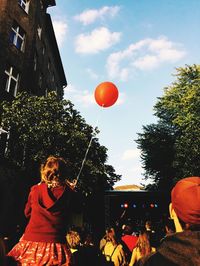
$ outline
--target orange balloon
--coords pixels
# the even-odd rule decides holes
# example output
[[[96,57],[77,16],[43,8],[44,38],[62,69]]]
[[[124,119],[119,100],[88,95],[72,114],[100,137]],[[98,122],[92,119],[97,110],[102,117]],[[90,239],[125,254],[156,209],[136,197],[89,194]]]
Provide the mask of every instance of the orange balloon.
[[[111,82],[105,82],[101,83],[96,87],[94,96],[95,96],[96,103],[102,107],[109,107],[111,106],[117,101],[118,97],[118,90],[116,86]]]

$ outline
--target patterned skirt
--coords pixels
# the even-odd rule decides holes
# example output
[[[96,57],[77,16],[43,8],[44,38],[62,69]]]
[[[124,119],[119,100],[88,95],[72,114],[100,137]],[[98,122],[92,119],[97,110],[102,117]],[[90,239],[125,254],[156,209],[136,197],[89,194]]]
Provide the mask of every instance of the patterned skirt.
[[[8,256],[10,256],[14,258],[18,263],[18,265],[27,266],[33,266],[31,265],[38,266],[46,265],[49,266],[53,265],[62,266],[69,266],[70,264],[70,260],[71,254],[69,250],[67,248],[65,244],[57,243],[35,242],[24,240],[21,238],[20,240],[13,248],[8,254]]]

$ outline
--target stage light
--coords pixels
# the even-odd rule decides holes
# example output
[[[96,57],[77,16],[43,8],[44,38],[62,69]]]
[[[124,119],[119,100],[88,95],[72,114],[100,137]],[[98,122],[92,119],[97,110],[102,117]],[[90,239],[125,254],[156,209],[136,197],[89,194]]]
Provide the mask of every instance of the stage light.
[[[136,204],[133,204],[133,208],[136,208],[137,207]]]
[[[121,204],[121,208],[125,207],[123,206],[125,205]]]
[[[153,205],[155,206],[156,209],[158,206],[158,204]]]
[[[145,208],[146,207],[144,203],[142,206],[142,208]]]
[[[126,202],[124,205],[124,208],[128,208],[128,204]]]
[[[154,204],[152,202],[150,205],[151,208],[154,208]]]

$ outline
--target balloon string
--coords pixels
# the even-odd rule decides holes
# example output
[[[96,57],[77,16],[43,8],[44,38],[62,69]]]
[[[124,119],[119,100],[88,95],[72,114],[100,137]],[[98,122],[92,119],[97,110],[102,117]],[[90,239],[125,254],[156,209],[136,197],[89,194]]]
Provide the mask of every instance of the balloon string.
[[[90,149],[93,137],[94,136],[92,136],[89,142],[89,144],[86,151],[84,158],[82,162],[81,167],[77,176],[76,180],[78,183],[78,181],[80,177],[80,175],[81,173],[86,160],[89,149]]]
[[[91,136],[88,146],[83,159],[80,170],[79,171],[79,172],[75,181],[75,183],[76,185],[80,177],[80,175],[84,166],[87,156],[88,153],[92,143],[93,138],[95,137],[97,133],[94,132],[94,133],[95,134]],[[99,121],[99,117],[98,117],[95,124],[94,129],[94,130],[95,132],[95,130],[97,126]],[[102,103],[102,107],[104,106]]]

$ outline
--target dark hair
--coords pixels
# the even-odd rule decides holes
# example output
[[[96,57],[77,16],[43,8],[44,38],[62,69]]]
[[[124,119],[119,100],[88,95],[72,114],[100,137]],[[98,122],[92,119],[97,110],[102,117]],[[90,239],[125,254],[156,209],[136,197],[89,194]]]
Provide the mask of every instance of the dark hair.
[[[112,227],[111,227],[107,229],[106,232],[106,241],[109,241],[114,245],[118,244],[117,243],[116,233],[114,228]]]

